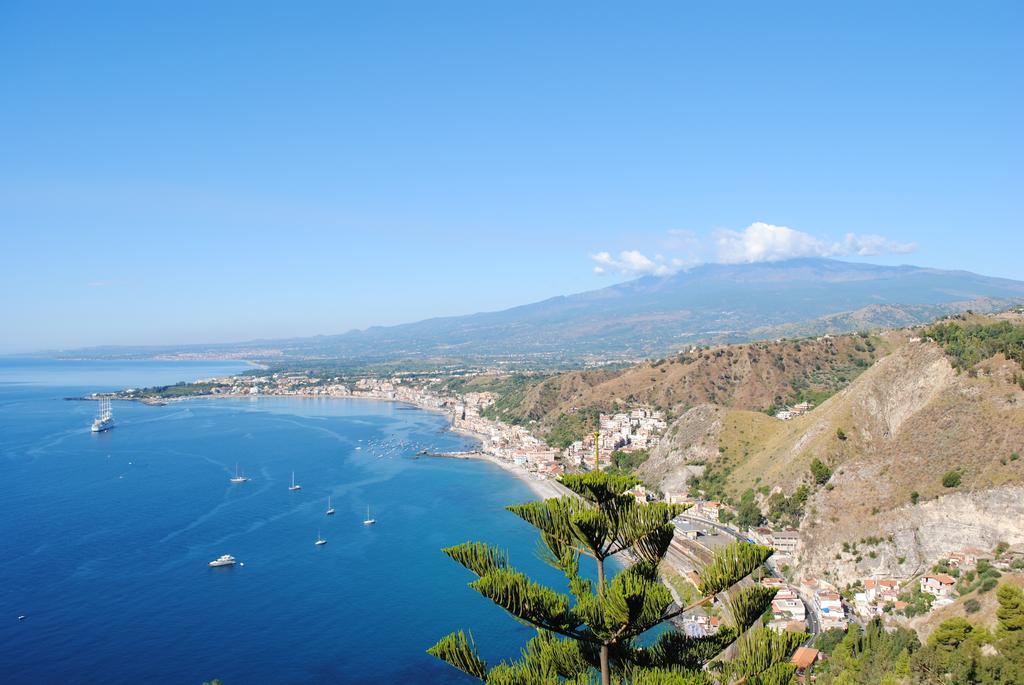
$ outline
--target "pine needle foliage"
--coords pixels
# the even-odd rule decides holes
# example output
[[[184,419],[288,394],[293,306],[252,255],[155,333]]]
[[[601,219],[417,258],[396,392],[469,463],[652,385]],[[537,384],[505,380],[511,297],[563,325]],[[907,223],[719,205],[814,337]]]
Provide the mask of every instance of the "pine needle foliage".
[[[639,503],[628,491],[639,482],[632,476],[596,472],[563,476],[561,481],[572,495],[507,507],[540,531],[540,557],[567,577],[569,595],[541,585],[514,568],[504,551],[476,541],[445,548],[443,552],[477,577],[468,585],[520,621],[537,628],[537,635],[526,644],[519,659],[490,666],[480,657],[471,637],[460,631],[445,636],[427,652],[488,685],[587,685],[598,682],[606,685],[784,685],[794,681],[790,655],[808,636],[801,633],[778,633],[754,627],[771,602],[776,592],[744,580],[772,554],[770,548],[737,542],[720,549],[700,572],[699,599],[686,607],[678,607],[657,572],[676,531],[672,520],[687,507],[662,503]],[[669,629],[644,646],[638,641],[644,633],[699,606],[715,602],[718,598],[732,621],[710,637],[691,637]],[[606,560],[627,552],[631,563],[611,578],[607,573]],[[596,566],[596,583],[580,576],[580,559],[587,558]],[[735,657],[727,661],[722,654],[735,643]]]

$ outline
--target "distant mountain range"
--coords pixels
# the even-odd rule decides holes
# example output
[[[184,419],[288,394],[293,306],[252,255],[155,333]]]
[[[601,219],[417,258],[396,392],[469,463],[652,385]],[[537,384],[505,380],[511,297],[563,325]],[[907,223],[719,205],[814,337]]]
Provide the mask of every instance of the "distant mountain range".
[[[632,359],[671,352],[692,345],[907,325],[929,321],[943,314],[970,309],[984,313],[1024,301],[1024,282],[978,275],[964,271],[949,271],[911,266],[886,266],[821,259],[798,259],[754,264],[707,264],[664,277],[647,276],[594,291],[553,298],[500,311],[431,319],[400,325],[356,330],[336,335],[230,344],[139,348],[105,347],[74,351],[75,356],[238,356],[267,359],[329,359],[375,361],[402,359],[514,360],[553,364],[591,359]]]

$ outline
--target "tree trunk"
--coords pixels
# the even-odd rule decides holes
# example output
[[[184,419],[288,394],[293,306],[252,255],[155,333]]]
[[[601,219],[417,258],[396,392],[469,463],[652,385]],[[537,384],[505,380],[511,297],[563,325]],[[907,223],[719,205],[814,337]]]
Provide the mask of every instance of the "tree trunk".
[[[601,681],[602,685],[610,685],[609,648],[607,644],[601,644],[600,653]],[[604,597],[606,583],[604,563],[604,559],[599,557],[596,560],[598,575],[598,595]]]

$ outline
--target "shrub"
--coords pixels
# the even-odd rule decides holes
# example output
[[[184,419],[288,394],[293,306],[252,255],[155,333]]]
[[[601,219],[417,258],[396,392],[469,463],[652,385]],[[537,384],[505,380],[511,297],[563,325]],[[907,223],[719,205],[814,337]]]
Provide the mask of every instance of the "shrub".
[[[943,475],[942,482],[943,486],[949,488],[955,488],[961,484],[962,477],[959,471],[953,470]]]
[[[995,578],[987,577],[982,580],[978,590],[979,593],[984,593],[989,591],[996,587],[998,582]]]
[[[843,441],[847,440],[847,436],[845,432],[844,432],[842,428],[837,428],[836,432],[836,436],[839,440]]]
[[[832,470],[824,463],[819,459],[815,457],[810,466],[810,471],[816,483],[823,484],[829,480],[832,474]]]
[[[918,492],[914,491],[910,493],[910,500],[913,505],[915,505],[918,503],[920,496]]]
[[[753,490],[746,490],[743,495],[737,510],[737,525],[743,530],[755,527],[761,524],[763,517],[762,513],[755,499]]]
[[[611,456],[612,466],[611,470],[617,473],[626,474],[630,474],[649,458],[649,451],[645,449],[641,450],[629,451],[618,450],[614,451]]]
[[[964,604],[964,608],[967,614],[971,614],[975,613],[980,610],[981,606],[979,601],[973,598],[967,600]]]

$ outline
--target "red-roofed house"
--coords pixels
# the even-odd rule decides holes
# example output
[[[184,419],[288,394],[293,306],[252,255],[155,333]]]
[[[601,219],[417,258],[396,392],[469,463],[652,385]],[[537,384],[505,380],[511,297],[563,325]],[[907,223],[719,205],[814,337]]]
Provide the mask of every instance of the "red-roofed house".
[[[796,651],[791,659],[791,663],[796,666],[796,674],[800,682],[805,682],[806,676],[809,675],[813,666],[819,658],[819,650],[808,647],[799,647]]]
[[[925,575],[920,580],[920,587],[922,592],[928,593],[936,597],[949,597],[952,593],[956,583],[955,579],[947,574],[936,574],[932,575]]]

